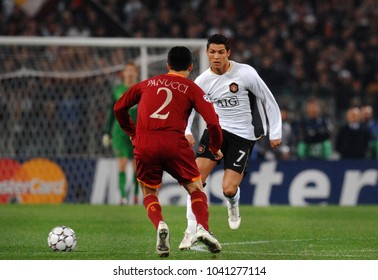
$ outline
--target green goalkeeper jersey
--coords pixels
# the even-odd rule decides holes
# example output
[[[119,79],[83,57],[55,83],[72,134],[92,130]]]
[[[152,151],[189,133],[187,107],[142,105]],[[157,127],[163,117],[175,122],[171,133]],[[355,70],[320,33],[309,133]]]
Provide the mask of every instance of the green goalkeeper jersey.
[[[133,148],[130,140],[128,135],[123,131],[115,117],[114,112],[114,106],[116,102],[128,89],[124,84],[119,84],[121,85],[116,86],[112,94],[112,98],[108,108],[108,115],[105,124],[103,132],[104,134],[108,134],[111,137],[113,149],[115,156],[120,157],[125,156],[129,158],[133,158]],[[137,115],[137,106],[133,106],[135,107],[130,108],[129,113],[134,122],[136,123]]]

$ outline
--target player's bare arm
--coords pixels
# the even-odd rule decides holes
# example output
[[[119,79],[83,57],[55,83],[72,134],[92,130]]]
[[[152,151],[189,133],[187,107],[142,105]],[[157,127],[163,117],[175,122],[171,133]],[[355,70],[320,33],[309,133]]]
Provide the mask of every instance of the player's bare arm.
[[[192,134],[185,134],[185,136],[188,142],[190,147],[194,147],[195,143],[195,140]]]

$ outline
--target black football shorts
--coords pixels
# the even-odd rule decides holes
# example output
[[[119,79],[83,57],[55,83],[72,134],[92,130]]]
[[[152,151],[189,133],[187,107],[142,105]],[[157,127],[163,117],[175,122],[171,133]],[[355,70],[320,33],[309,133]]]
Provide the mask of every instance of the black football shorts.
[[[230,169],[241,174],[246,170],[247,166],[251,153],[256,141],[248,140],[231,133],[222,129],[223,139],[221,150],[224,156],[218,163],[219,164],[223,159],[224,163],[224,169]],[[209,149],[209,138],[208,131],[205,129],[201,138],[198,145],[196,153],[196,157],[208,158],[214,161],[216,161],[213,154]]]

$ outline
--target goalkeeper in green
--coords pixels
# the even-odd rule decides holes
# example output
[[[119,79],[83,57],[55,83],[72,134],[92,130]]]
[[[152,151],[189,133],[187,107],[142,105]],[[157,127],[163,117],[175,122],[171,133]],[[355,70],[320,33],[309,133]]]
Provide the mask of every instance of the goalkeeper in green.
[[[135,189],[134,190],[134,204],[138,204],[139,185],[135,173],[134,150],[130,138],[121,128],[115,118],[114,111],[114,106],[117,100],[132,86],[138,82],[138,77],[139,73],[137,65],[130,62],[125,65],[121,73],[122,83],[115,87],[112,94],[112,99],[109,105],[107,120],[106,120],[103,132],[102,141],[103,146],[107,148],[112,145],[114,155],[117,159],[118,163],[118,182],[121,198],[121,205],[124,205],[128,203],[128,196],[130,189],[126,187],[127,179],[127,175],[126,168],[129,161],[133,161],[133,180]],[[136,123],[137,113],[137,106],[134,106],[129,112],[132,119]]]

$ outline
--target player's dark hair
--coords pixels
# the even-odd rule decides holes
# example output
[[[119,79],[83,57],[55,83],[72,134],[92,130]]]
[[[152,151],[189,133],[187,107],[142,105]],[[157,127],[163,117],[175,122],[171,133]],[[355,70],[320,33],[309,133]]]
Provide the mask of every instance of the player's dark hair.
[[[215,34],[210,37],[209,38],[207,44],[207,49],[209,48],[210,44],[214,44],[219,45],[223,44],[224,45],[226,50],[229,51],[229,43],[228,39],[224,36],[220,34]]]
[[[181,46],[176,46],[172,48],[171,48],[168,54],[167,62],[171,69],[175,71],[183,71],[188,69],[192,63],[192,55],[190,51],[187,47]]]

